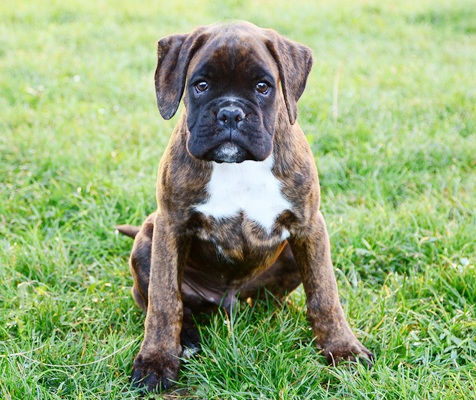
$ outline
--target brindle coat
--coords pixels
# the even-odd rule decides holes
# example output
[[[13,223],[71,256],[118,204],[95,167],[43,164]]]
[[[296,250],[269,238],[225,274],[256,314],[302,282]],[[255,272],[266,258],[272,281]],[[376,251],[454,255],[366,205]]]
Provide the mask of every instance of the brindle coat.
[[[144,342],[134,362],[132,376],[134,383],[151,391],[169,387],[177,377],[184,345],[191,347],[198,346],[199,337],[192,318],[193,313],[212,310],[220,306],[231,309],[238,293],[241,299],[255,297],[266,288],[279,297],[295,289],[302,281],[307,297],[308,317],[318,346],[331,364],[336,364],[341,360],[359,360],[369,365],[374,356],[356,338],[345,319],[339,300],[330,252],[330,245],[325,223],[320,210],[320,188],[314,159],[304,134],[296,122],[297,102],[303,91],[312,65],[312,53],[307,47],[283,38],[273,31],[258,28],[248,22],[200,27],[190,34],[169,36],[159,41],[156,87],[159,110],[164,118],[173,117],[184,94],[185,107],[159,166],[157,186],[157,211],[148,217],[140,229],[128,226],[118,226],[118,230],[135,238],[130,261],[131,271],[134,278],[133,297],[146,314]],[[230,135],[231,130],[238,138],[238,162],[249,160],[261,161],[273,156],[272,175],[279,181],[282,194],[291,206],[277,216],[271,230],[265,229],[241,211],[232,217],[216,219],[197,211],[198,206],[207,202],[210,196],[206,189],[213,171],[213,161],[222,162],[223,154],[216,150]],[[246,116],[238,129],[227,127],[227,134],[220,130],[216,118],[219,107],[230,107],[230,92],[234,95],[232,103],[243,109]],[[255,83],[247,83],[256,74],[265,76],[270,89],[264,96],[253,92]],[[196,74],[210,82],[212,88],[204,94],[193,87]]]

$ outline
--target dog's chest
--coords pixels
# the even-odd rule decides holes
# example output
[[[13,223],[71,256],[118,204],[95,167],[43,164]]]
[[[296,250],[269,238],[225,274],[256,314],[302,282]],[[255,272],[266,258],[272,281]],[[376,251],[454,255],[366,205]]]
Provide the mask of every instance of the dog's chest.
[[[212,217],[218,221],[243,215],[244,219],[254,222],[268,233],[272,231],[278,216],[285,210],[291,210],[291,204],[284,197],[281,191],[279,180],[272,174],[273,157],[271,156],[263,162],[245,161],[239,164],[213,163],[213,171],[206,190],[209,197],[205,203],[197,206],[196,210],[208,217]]]

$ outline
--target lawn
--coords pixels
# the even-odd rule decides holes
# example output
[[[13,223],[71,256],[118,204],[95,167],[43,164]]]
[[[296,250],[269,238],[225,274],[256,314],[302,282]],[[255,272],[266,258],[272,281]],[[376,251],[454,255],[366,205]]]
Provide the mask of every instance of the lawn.
[[[132,283],[127,264],[132,241],[115,233],[113,226],[119,223],[139,224],[155,207],[154,183],[158,164],[176,120],[163,121],[156,108],[153,84],[157,40],[166,34],[191,31],[195,26],[230,18],[245,19],[312,47],[316,61],[300,105],[299,121],[313,149],[322,187],[322,210],[330,232],[334,264],[344,310],[357,336],[377,357],[374,368],[329,368],[313,344],[305,313],[305,297],[299,288],[283,306],[267,301],[241,304],[235,316],[222,313],[199,319],[205,347],[200,355],[183,366],[177,392],[169,392],[166,397],[226,399],[476,399],[476,6],[473,0],[403,0],[384,2],[376,0],[294,1],[275,0],[179,1],[5,0],[0,3],[0,399],[128,399],[137,397],[128,383],[133,361],[143,337],[144,316],[129,295]]]

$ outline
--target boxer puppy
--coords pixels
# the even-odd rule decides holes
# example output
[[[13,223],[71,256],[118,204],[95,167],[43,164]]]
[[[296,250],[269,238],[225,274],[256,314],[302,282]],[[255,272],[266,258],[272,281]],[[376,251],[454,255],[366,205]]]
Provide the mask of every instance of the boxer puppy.
[[[167,36],[158,42],[158,60],[155,77],[158,108],[163,118],[170,119],[176,112],[183,96],[184,109],[160,163],[156,190],[157,211],[148,217],[141,228],[120,225],[117,229],[135,239],[130,261],[134,284],[132,291],[135,301],[146,314],[144,341],[133,364],[132,377],[135,385],[153,391],[169,388],[177,378],[184,346],[194,349],[199,346],[199,336],[192,317],[194,313],[211,311],[221,306],[230,312],[236,299],[256,297],[266,289],[279,298],[292,291],[302,282],[307,298],[307,314],[317,344],[329,363],[336,365],[343,360],[358,360],[370,366],[374,355],[358,341],[345,319],[340,303],[331,259],[329,238],[320,208],[320,190],[315,162],[305,137],[297,122],[297,103],[304,90],[313,62],[311,50],[306,46],[290,41],[272,30],[258,28],[247,21],[198,27],[192,33]]]

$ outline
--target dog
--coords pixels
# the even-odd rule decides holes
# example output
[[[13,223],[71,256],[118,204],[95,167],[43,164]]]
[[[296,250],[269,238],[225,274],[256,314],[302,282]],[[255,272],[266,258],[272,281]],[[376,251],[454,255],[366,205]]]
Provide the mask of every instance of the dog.
[[[257,298],[267,290],[279,299],[302,283],[307,297],[307,314],[316,344],[329,363],[335,365],[344,360],[359,361],[371,367],[374,356],[357,339],[346,321],[339,300],[325,221],[320,211],[320,190],[316,165],[309,145],[296,120],[298,111],[297,103],[304,90],[313,62],[311,48],[290,40],[269,29],[262,29],[246,21],[197,27],[192,33],[171,35],[159,40],[155,85],[158,107],[163,119],[174,117],[183,96],[184,108],[160,163],[156,189],[157,211],[148,217],[140,228],[126,225],[116,227],[120,232],[135,238],[130,260],[130,267],[134,281],[132,292],[135,302],[146,314],[144,340],[134,361],[131,378],[135,386],[154,392],[169,388],[177,379],[184,348],[198,349],[200,338],[193,319],[194,314],[213,311],[222,306],[230,313],[237,299]]]

